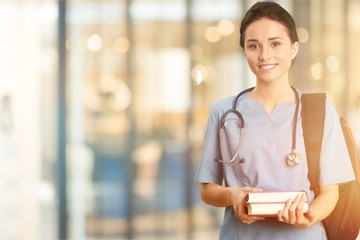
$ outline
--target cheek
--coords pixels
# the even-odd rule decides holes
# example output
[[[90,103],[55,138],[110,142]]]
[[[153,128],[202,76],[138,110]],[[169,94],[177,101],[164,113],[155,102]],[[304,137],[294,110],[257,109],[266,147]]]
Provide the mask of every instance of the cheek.
[[[287,62],[291,63],[293,58],[293,54],[291,52],[287,52],[288,51],[284,52],[279,53],[281,52],[279,52],[277,56],[279,60],[280,59],[282,60],[280,61]]]
[[[256,63],[258,58],[257,56],[258,55],[253,52],[252,51],[249,55],[249,53],[245,54],[246,59],[249,65],[252,65]]]
[[[247,57],[247,61],[248,65],[252,71],[253,70],[256,69],[257,63],[254,58],[251,58]]]

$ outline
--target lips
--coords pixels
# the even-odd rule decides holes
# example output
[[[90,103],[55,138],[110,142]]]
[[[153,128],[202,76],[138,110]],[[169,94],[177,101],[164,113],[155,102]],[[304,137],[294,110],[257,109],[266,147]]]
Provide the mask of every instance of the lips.
[[[258,68],[265,70],[270,70],[276,67],[277,64],[263,64],[258,66],[260,67]]]

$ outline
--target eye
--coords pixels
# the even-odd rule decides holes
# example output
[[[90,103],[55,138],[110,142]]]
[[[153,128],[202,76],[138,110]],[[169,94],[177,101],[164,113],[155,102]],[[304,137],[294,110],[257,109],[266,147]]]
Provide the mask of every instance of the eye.
[[[260,48],[260,45],[256,44],[252,44],[248,45],[248,48],[252,50],[255,50]]]
[[[274,42],[271,44],[273,47],[277,47],[281,45],[281,43],[279,42]]]

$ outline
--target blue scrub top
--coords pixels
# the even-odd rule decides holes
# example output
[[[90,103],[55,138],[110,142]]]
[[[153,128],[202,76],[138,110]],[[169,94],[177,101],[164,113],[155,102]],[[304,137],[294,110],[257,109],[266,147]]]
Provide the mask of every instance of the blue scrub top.
[[[314,199],[314,194],[310,189],[310,185],[307,175],[307,162],[303,137],[301,113],[299,112],[296,130],[296,152],[302,156],[299,164],[295,166],[288,166],[285,159],[292,150],[292,141],[293,121],[296,104],[295,100],[276,105],[270,116],[261,103],[250,98],[250,93],[244,93],[237,102],[237,109],[243,116],[245,123],[244,134],[238,157],[244,160],[242,164],[231,166],[226,165],[214,161],[215,157],[229,161],[235,154],[240,135],[238,118],[233,114],[229,114],[225,123],[226,128],[222,156],[220,148],[219,123],[224,112],[231,108],[234,97],[227,98],[214,103],[210,110],[206,132],[202,157],[195,176],[196,181],[205,183],[212,182],[231,187],[254,187],[269,191],[306,190],[310,202]],[[346,182],[354,179],[354,175],[337,113],[334,105],[327,101],[323,143],[320,160],[320,186]],[[296,228],[290,225],[278,222],[275,218],[269,218],[263,221],[258,221],[250,225],[244,224],[235,218],[232,207],[226,207],[224,219],[220,232],[220,239],[300,239],[327,239],[321,222],[308,228]]]

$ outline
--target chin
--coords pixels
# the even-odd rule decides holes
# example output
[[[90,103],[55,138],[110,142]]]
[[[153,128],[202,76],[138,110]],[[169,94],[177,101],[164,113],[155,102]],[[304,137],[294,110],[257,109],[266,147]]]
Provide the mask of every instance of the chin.
[[[260,82],[266,83],[270,83],[277,80],[275,79],[277,78],[269,77],[268,77],[261,76],[257,77],[257,80]]]

